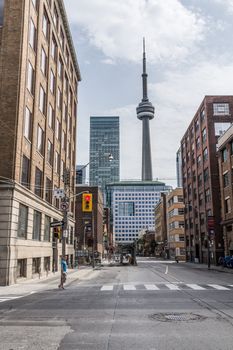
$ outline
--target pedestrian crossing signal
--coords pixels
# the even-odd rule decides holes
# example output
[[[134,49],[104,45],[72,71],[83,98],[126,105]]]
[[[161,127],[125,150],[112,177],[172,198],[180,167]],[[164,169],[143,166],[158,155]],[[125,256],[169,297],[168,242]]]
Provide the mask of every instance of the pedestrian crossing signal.
[[[88,193],[84,193],[82,196],[82,211],[85,212],[92,212],[92,194]]]

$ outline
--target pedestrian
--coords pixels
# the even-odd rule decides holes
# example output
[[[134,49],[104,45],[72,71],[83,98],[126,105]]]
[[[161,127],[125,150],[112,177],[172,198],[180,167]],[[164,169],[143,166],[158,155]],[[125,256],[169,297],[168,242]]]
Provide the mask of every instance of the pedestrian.
[[[58,287],[62,289],[65,289],[64,286],[65,281],[66,283],[67,273],[67,264],[66,259],[63,255],[61,262],[61,281],[59,286]]]

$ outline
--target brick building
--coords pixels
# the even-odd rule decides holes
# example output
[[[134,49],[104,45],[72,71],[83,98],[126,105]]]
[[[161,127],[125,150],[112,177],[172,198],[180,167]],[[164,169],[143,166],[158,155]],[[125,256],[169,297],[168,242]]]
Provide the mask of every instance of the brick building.
[[[212,263],[216,263],[224,251],[222,226],[220,225],[221,219],[221,204],[219,198],[220,190],[218,168],[218,161],[216,155],[216,146],[218,138],[230,125],[233,121],[233,96],[206,96],[197,111],[181,141],[183,186],[185,210],[185,232],[187,260],[204,263],[208,263],[208,257],[211,257]],[[209,223],[211,219],[214,224],[210,231]]]
[[[173,259],[176,257],[183,262],[186,258],[185,249],[184,224],[184,211],[183,192],[183,188],[176,188],[170,192],[167,196],[167,235],[169,255],[170,258]]]
[[[221,223],[223,228],[224,248],[224,255],[233,255],[233,126],[229,126],[231,127],[218,139],[217,149],[218,148],[219,174],[220,181],[221,201],[221,213],[222,219]]]
[[[103,219],[104,210],[103,203],[103,196],[101,190],[96,186],[81,186],[77,185],[76,188],[76,194],[80,194],[82,192],[87,191],[93,195],[92,202],[93,203],[92,212],[82,212],[82,195],[76,197],[76,205],[75,203],[76,210],[76,214],[75,235],[77,250],[82,250],[87,249],[91,255],[93,250],[98,251],[102,257],[103,249],[104,232]]]
[[[59,267],[59,256],[61,252],[61,244],[54,239],[50,227],[50,222],[54,220],[61,220],[60,200],[53,197],[53,189],[65,187],[62,178],[65,169],[69,169],[69,196],[74,193],[77,92],[80,73],[72,40],[64,5],[62,0],[17,0],[13,1],[4,0],[0,12],[0,144],[0,285],[12,284],[20,277],[31,278],[38,274],[42,275]],[[73,255],[74,203],[71,201],[69,225],[69,236],[67,240],[67,254],[71,263]]]

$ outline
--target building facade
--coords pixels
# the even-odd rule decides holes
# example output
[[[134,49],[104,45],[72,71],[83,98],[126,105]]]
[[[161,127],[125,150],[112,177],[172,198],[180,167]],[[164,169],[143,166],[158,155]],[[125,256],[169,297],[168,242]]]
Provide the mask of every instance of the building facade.
[[[88,166],[84,165],[77,165],[76,168],[76,185],[81,185],[81,184],[85,185],[86,183],[86,167]]]
[[[224,256],[233,255],[233,126],[230,126],[228,130],[220,137],[219,136],[217,147],[218,151],[219,173],[220,184],[221,198],[221,215],[222,219],[221,224],[223,229],[224,247]]]
[[[155,224],[154,211],[155,206],[159,201],[161,196],[161,192],[166,192],[172,187],[164,185],[164,183],[155,181],[149,182],[151,181],[123,181],[121,182],[107,185],[107,203],[111,209],[114,239],[116,244],[122,244],[131,243],[139,237],[139,232],[142,230],[154,231]]]
[[[159,202],[158,203],[155,207],[154,211],[155,217],[155,239],[156,243],[155,252],[156,256],[158,256],[163,257],[168,256],[167,247],[168,247],[167,242],[167,210],[166,195],[165,193],[161,193],[161,197]]]
[[[119,117],[115,116],[98,117],[91,116],[90,119],[90,155],[89,174],[89,178],[90,186],[99,186],[103,193],[105,193],[105,187],[107,183],[115,182],[119,181],[120,163],[119,122]],[[110,161],[109,157],[110,153],[113,159]]]
[[[103,219],[104,215],[103,196],[101,191],[98,186],[76,186],[76,202],[75,206],[76,210],[75,238],[76,242],[77,251],[87,250],[90,256],[94,252],[98,252],[101,256],[104,250],[103,246],[104,238],[104,230]],[[82,207],[82,195],[78,195],[84,191],[88,192],[92,194],[92,212],[83,212]]]
[[[184,193],[185,215],[185,235],[187,260],[206,263],[211,259],[212,263],[216,263],[224,251],[223,240],[223,233],[221,223],[221,204],[219,198],[220,190],[218,168],[218,161],[216,155],[216,146],[218,138],[230,125],[233,121],[233,96],[206,96],[197,111],[181,141],[182,165],[183,187]]]
[[[186,257],[185,241],[184,224],[184,209],[183,192],[183,188],[176,188],[170,192],[167,196],[167,240],[168,252],[169,252],[168,256],[172,259],[176,258],[180,261],[185,261]]]
[[[60,199],[53,196],[53,189],[64,188],[64,173],[67,169],[66,181],[68,185],[68,196],[72,196],[74,191],[77,99],[78,82],[81,78],[64,5],[62,0],[34,0],[16,1],[4,0],[3,13],[1,7],[0,26],[0,177],[0,284],[5,285],[15,283],[18,278],[31,278],[59,268],[59,257],[61,253],[61,244],[58,238],[54,238],[50,225],[51,221],[62,219],[62,215]],[[71,263],[73,259],[74,203],[71,199],[69,222],[68,220],[69,233],[66,252]]]

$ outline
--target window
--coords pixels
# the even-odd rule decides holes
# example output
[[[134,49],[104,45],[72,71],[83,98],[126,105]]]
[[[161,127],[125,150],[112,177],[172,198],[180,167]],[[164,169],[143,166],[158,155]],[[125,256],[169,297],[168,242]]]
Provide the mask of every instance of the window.
[[[227,159],[227,150],[228,149],[224,148],[221,153],[222,157],[222,161],[225,162]]]
[[[41,258],[33,258],[32,261],[32,273],[34,274],[38,273],[39,275],[41,271]]]
[[[19,208],[18,225],[17,235],[19,238],[23,238],[25,239],[27,238],[27,234],[28,218],[28,207],[22,204],[19,204]]]
[[[50,90],[52,94],[55,94],[55,76],[51,68],[50,75]]]
[[[23,154],[22,166],[21,183],[22,185],[28,187],[29,189],[30,185],[29,183],[30,181],[30,159],[29,159],[24,155]]]
[[[63,63],[61,57],[59,57],[58,68],[58,74],[61,79],[62,79],[63,71]]]
[[[199,127],[199,122],[198,118],[195,122],[195,130],[198,131]]]
[[[36,48],[36,28],[34,23],[32,19],[30,21],[30,26],[29,39],[29,43],[31,47],[35,52]]]
[[[204,182],[208,181],[209,177],[209,171],[207,167],[205,170],[204,168]]]
[[[233,140],[230,144],[230,152],[232,156],[233,154]]]
[[[225,199],[225,212],[226,214],[231,212],[231,208],[230,199],[229,197]]]
[[[26,277],[27,263],[27,259],[18,259],[17,262],[17,278],[19,278]]]
[[[184,215],[184,208],[178,208],[178,215]]]
[[[36,210],[34,210],[33,221],[33,230],[32,239],[35,240],[40,240],[41,238],[41,212],[40,212]]]
[[[50,165],[54,164],[53,163],[53,146],[50,140],[48,140],[47,147],[47,160]]]
[[[38,0],[32,0],[33,5],[36,10],[38,9]]]
[[[46,53],[43,47],[42,46],[41,53],[41,69],[42,73],[46,76],[47,72],[47,58]]]
[[[50,239],[50,228],[51,218],[49,216],[45,215],[44,226],[44,241],[48,241],[49,243]]]
[[[61,108],[62,98],[62,94],[60,88],[58,88],[57,91],[57,106],[60,110]]]
[[[57,151],[55,153],[55,161],[54,165],[55,171],[58,175],[60,170],[59,163],[59,155]]]
[[[66,46],[65,55],[65,60],[67,67],[69,63],[69,52],[67,47]]]
[[[44,152],[44,132],[42,128],[38,125],[37,134],[37,149],[43,156]]]
[[[44,257],[44,271],[46,271],[48,273],[51,269],[50,257]]]
[[[46,94],[42,86],[40,86],[39,104],[39,108],[41,112],[45,115],[46,113]]]
[[[55,39],[53,35],[52,39],[51,50],[51,55],[54,61],[56,61],[57,55],[57,44]]]
[[[229,104],[227,103],[214,103],[213,106],[213,111],[214,115],[229,115]]]
[[[203,202],[203,193],[200,193],[199,196],[199,205],[201,206]]]
[[[224,187],[227,187],[229,184],[229,180],[228,171],[227,173],[223,174],[223,183]]]
[[[55,5],[54,4],[54,9],[53,18],[54,24],[56,28],[57,30],[58,28],[58,24],[59,18],[57,9]]]
[[[52,204],[52,181],[48,178],[46,176],[46,183],[45,196],[45,200],[50,203]]]
[[[32,116],[30,111],[26,106],[25,112],[24,129],[24,135],[27,139],[31,141],[31,130]]]
[[[198,135],[198,138],[196,140],[196,148],[199,149],[200,147],[200,138]]]
[[[197,158],[197,167],[200,167],[201,165],[201,156],[200,154]]]
[[[203,152],[203,160],[206,161],[208,160],[208,151],[206,147]]]
[[[42,26],[42,30],[46,39],[50,38],[49,37],[49,21],[48,16],[45,10],[44,12]]]
[[[42,197],[43,192],[42,189],[42,171],[40,169],[36,167],[35,172],[35,191],[34,191],[37,196]]]
[[[210,198],[211,200],[210,195],[210,189],[207,189],[205,192],[205,199],[206,203],[210,202]]]
[[[55,128],[54,127],[54,110],[51,104],[49,104],[49,108],[48,119],[48,124],[51,129]]]
[[[134,213],[134,203],[132,202],[119,202],[119,216],[132,216],[136,215]]]
[[[60,41],[62,49],[64,50],[64,46],[65,40],[64,34],[62,28],[60,28]]]
[[[27,88],[32,95],[33,95],[34,89],[34,70],[30,62],[28,64],[28,69],[27,84]]]
[[[203,109],[200,114],[201,122],[202,124],[204,122],[205,118],[205,112]]]
[[[62,137],[61,141],[62,149],[65,150],[66,146],[65,148],[66,144],[66,136],[64,130],[62,130]]]
[[[60,140],[61,130],[61,128],[60,123],[58,119],[56,119],[56,136],[57,140]]]
[[[206,129],[205,127],[202,131],[202,142],[205,143],[206,141]]]

